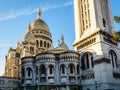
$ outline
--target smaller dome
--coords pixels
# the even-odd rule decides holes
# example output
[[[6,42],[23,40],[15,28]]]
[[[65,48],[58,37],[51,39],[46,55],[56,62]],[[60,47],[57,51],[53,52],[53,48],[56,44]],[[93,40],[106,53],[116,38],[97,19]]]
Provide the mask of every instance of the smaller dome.
[[[58,48],[59,49],[65,50],[69,50],[68,46],[64,43],[61,43]]]
[[[25,42],[30,43],[28,42],[34,43],[35,42],[35,38],[33,34],[29,32],[27,32],[25,36],[23,38],[23,42]]]
[[[69,50],[68,46],[64,43],[64,36],[62,34],[61,38],[62,42],[61,43],[58,47],[58,49],[67,50]]]

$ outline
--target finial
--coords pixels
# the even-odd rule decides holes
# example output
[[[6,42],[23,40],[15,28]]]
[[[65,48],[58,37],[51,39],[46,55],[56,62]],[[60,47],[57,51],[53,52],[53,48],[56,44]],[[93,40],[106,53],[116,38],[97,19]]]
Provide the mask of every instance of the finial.
[[[19,39],[17,42],[17,45],[19,45],[20,41],[19,43]]]
[[[20,41],[18,39],[17,46],[18,48],[20,45]]]
[[[40,19],[41,17],[41,9],[39,7],[38,10],[37,14],[38,14],[37,18]]]
[[[64,37],[63,33],[61,37],[62,43],[64,43]]]
[[[31,24],[29,22],[28,29],[31,29]]]

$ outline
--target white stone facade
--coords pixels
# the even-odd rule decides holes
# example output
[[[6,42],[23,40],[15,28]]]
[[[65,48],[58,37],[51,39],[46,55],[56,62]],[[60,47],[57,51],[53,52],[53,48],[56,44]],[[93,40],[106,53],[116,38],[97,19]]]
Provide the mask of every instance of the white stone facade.
[[[34,57],[28,57],[22,58],[22,76],[21,81],[22,79],[21,85],[21,89],[24,90],[29,90],[27,89],[34,90],[53,90],[80,90],[80,81],[81,83],[80,76],[80,72],[79,57],[79,53],[75,52],[76,51],[71,51],[57,50],[58,53],[56,53],[56,50],[51,50],[39,54]]]
[[[79,60],[80,54],[76,51],[69,50],[69,49],[65,43],[64,41],[64,37],[62,34],[61,39],[61,41],[58,46],[57,48],[54,48],[52,44],[52,36],[49,29],[48,25],[41,19],[41,12],[39,8],[38,12],[38,16],[36,20],[31,24],[28,25],[28,31],[23,38],[22,42],[18,42],[17,48],[15,49],[10,48],[10,49],[7,56],[6,57],[6,65],[5,74],[3,75],[10,77],[15,77],[20,78],[21,81],[19,87],[20,90],[80,90],[81,88],[81,84],[80,86],[81,81],[80,76],[80,64]],[[15,65],[18,68],[17,71],[16,73],[14,69]],[[13,62],[13,56],[14,58],[14,62],[11,63],[12,60]],[[17,61],[18,60],[17,64],[15,61]]]
[[[120,47],[119,49],[117,43],[112,42],[113,32],[113,24],[111,12],[110,7],[110,0],[74,0],[75,21],[75,26],[76,38],[74,44],[75,50],[79,51],[80,55],[80,64],[82,68],[81,69],[81,78],[82,78],[81,82],[82,86],[82,90],[119,90],[120,88],[120,66],[119,68],[120,62]],[[90,19],[91,26],[87,28],[86,27],[88,24],[85,22],[83,17],[87,17],[84,19]],[[86,10],[89,10],[89,14],[87,14]],[[92,64],[92,69],[91,67]]]

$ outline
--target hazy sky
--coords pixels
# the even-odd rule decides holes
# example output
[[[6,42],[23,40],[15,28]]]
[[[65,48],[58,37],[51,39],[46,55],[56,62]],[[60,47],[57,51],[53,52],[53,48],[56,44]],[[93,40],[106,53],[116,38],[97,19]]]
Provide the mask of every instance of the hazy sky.
[[[50,29],[52,36],[54,46],[57,47],[58,41],[63,33],[63,36],[64,34],[66,44],[67,44],[70,49],[73,49],[72,43],[73,44],[75,38],[74,31],[74,17],[73,4],[73,0],[0,0],[0,75],[2,75],[4,71],[5,59],[5,55],[7,55],[7,53],[10,47],[11,47],[15,48],[16,46],[17,41],[22,41],[23,36],[25,35],[28,29],[28,24],[33,22],[37,17],[36,9],[41,8],[42,12],[42,18],[48,25]],[[120,7],[119,9],[120,4],[120,0],[110,0],[111,2],[111,6],[113,15],[120,15]],[[115,28],[116,30],[120,29],[120,25],[119,24],[115,24]]]

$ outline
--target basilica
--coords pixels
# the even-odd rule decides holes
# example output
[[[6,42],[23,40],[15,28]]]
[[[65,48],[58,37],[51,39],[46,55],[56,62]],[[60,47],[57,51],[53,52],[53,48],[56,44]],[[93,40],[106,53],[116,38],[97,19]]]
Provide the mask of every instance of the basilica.
[[[10,48],[6,57],[5,72],[3,77],[0,77],[0,90],[119,90],[120,88],[120,49],[117,43],[112,41],[114,29],[111,10],[110,7],[110,0],[74,0],[74,6],[75,28],[75,41],[73,44],[75,50],[70,50],[64,41],[64,35],[61,35],[61,40],[57,48],[53,46],[52,36],[49,27],[45,21],[41,18],[42,12],[39,8],[37,14],[37,18],[33,22],[28,25],[28,29],[27,33],[23,37],[22,41],[17,43],[16,49]],[[14,80],[19,83],[13,87],[4,88],[4,81],[1,86],[1,80],[5,78],[11,80],[15,79]]]

